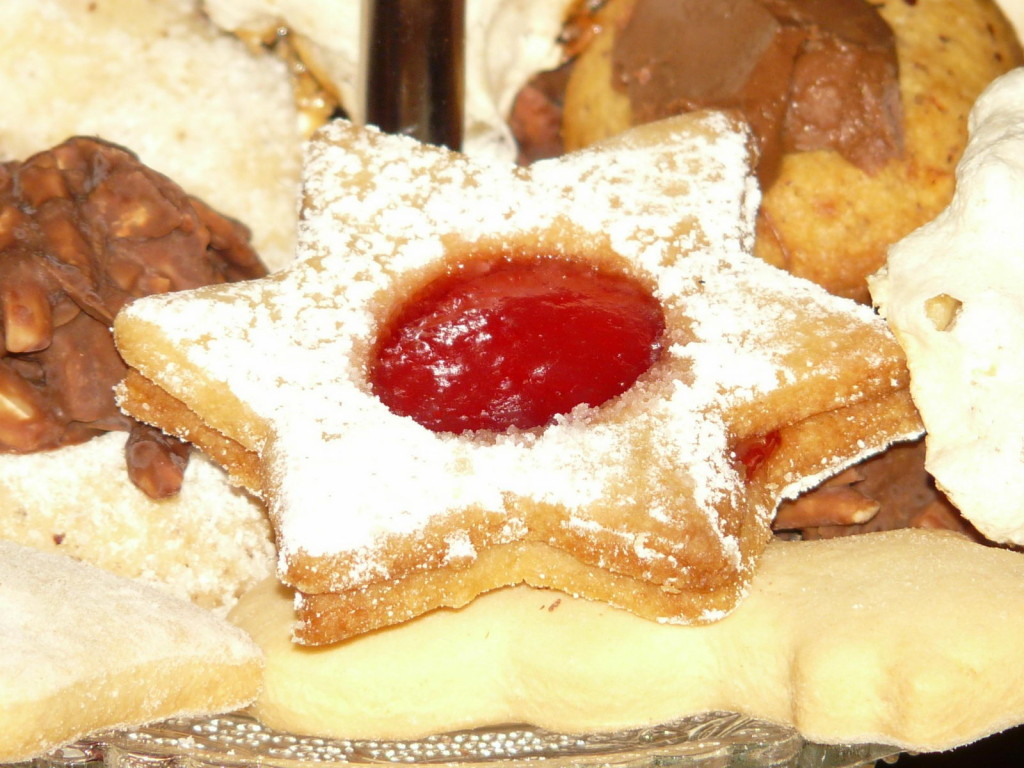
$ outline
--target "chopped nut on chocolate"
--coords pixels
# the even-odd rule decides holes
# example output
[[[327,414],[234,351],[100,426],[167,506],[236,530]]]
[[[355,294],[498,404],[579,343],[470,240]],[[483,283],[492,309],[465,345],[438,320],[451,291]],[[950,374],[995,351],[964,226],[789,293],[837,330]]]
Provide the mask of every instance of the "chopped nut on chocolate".
[[[925,445],[923,440],[892,446],[885,452],[867,460],[792,501],[783,502],[773,524],[774,531],[785,538],[797,533],[800,538],[810,540],[905,528],[939,528],[958,532],[980,541],[986,540],[960,514],[938,489],[924,466]]]
[[[78,137],[24,161],[0,164],[0,452],[35,452],[81,442],[107,430],[131,431],[127,461],[132,481],[149,495],[160,498],[177,492],[188,455],[182,444],[123,415],[114,403],[112,389],[126,370],[115,349],[109,328],[114,316],[128,301],[144,295],[263,276],[266,270],[249,244],[249,233],[241,224],[223,217],[165,177],[140,163],[131,152],[102,140]]]
[[[781,505],[772,524],[779,530],[800,530],[825,526],[857,525],[866,523],[876,515],[880,508],[879,502],[861,493],[854,486],[865,478],[857,469],[852,468],[828,480],[817,489]]]
[[[166,498],[174,495],[180,489],[188,459],[188,448],[187,444],[148,425],[135,422],[132,427],[125,449],[128,474],[134,484],[152,498]]]

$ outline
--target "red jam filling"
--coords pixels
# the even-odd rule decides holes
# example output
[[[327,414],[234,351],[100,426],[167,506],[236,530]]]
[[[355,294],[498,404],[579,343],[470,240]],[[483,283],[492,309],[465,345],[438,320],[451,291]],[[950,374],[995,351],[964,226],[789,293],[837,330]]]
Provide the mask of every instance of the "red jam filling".
[[[592,264],[566,258],[497,256],[470,261],[430,283],[408,300],[381,332],[369,361],[369,379],[373,392],[396,414],[408,416],[433,431],[529,429],[542,426],[582,404],[597,406],[626,391],[658,359],[665,323],[661,306],[644,285],[630,277]]]
[[[774,430],[765,434],[745,438],[737,442],[734,447],[734,454],[737,460],[744,470],[746,479],[752,478],[757,471],[771,456],[781,443],[781,436],[778,430]]]

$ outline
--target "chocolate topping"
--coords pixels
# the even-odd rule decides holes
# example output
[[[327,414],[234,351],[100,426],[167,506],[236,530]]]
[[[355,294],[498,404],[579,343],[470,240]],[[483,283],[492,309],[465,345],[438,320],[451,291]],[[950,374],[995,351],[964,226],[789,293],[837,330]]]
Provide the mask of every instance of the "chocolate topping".
[[[985,539],[956,509],[936,486],[934,480],[924,467],[926,446],[923,438],[916,441],[892,446],[792,501],[783,501],[773,524],[776,533],[788,538],[794,533],[808,540],[906,528],[936,528],[956,531],[983,543]],[[846,516],[845,510],[871,509],[864,517]]]
[[[638,0],[622,29],[617,30],[612,55],[614,83],[630,97],[635,123],[647,122],[698,108],[734,109],[743,113],[760,141],[761,155],[758,173],[765,186],[775,177],[783,153],[832,148],[865,171],[873,172],[902,151],[902,121],[894,34],[875,9],[863,0]]]
[[[266,270],[248,243],[249,231],[187,195],[171,181],[141,164],[131,152],[96,139],[75,138],[25,161],[0,164],[0,325],[4,347],[0,351],[0,451],[22,453],[44,450],[81,442],[108,430],[130,431],[126,458],[129,474],[138,487],[157,498],[177,492],[188,455],[182,445],[152,428],[135,423],[117,409],[111,390],[127,371],[114,346],[109,327],[118,310],[135,297],[266,275]]]

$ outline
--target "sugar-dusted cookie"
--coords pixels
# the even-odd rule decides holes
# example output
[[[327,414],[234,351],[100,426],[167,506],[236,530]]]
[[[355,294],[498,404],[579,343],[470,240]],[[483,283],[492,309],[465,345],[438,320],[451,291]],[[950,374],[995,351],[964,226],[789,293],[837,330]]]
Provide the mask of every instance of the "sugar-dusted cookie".
[[[0,762],[20,762],[92,732],[168,718],[231,711],[247,704],[259,692],[263,655],[245,633],[200,608],[147,587],[68,558],[0,541]]]
[[[222,615],[233,605],[241,593],[273,573],[276,555],[270,523],[259,502],[243,489],[230,486],[223,469],[193,449],[179,493],[167,499],[152,499],[133,485],[123,467],[127,432],[110,432],[80,444],[32,454],[0,456],[0,539],[78,559],[127,578],[140,580]]]
[[[725,114],[701,113],[643,126],[593,149],[523,169],[475,162],[459,154],[337,121],[319,132],[308,149],[299,258],[293,268],[263,280],[137,301],[115,320],[116,343],[133,370],[119,393],[127,411],[198,443],[268,503],[280,550],[280,577],[300,590],[298,639],[321,644],[445,606],[461,606],[483,591],[523,581],[609,602],[661,621],[698,622],[720,618],[742,597],[778,500],[918,429],[900,348],[874,313],[764,264],[750,255],[757,198],[747,132]],[[535,342],[549,347],[520,378],[498,376],[496,391],[511,389],[511,398],[473,405],[471,415],[517,412],[536,378],[557,382],[558,394],[636,357],[615,347],[587,358],[608,334],[591,338],[591,319],[612,334],[635,321],[650,355],[601,398],[563,402],[537,421],[468,422],[468,433],[417,410],[422,405],[473,402],[487,376],[464,378],[476,351],[517,323],[526,329],[492,355],[498,368]],[[407,381],[381,387],[378,374],[396,338],[417,327],[401,360],[429,351]],[[577,282],[634,294],[622,324],[585,290],[574,293]],[[541,299],[492,314],[509,287]]]
[[[1024,545],[1024,499],[1018,491],[1024,480],[1024,412],[1019,405],[1024,387],[1024,224],[1016,210],[1024,189],[1024,70],[1017,70],[999,79],[980,97],[971,114],[971,138],[957,170],[957,188],[952,202],[939,216],[891,248],[886,266],[869,280],[872,296],[906,350],[912,374],[911,390],[928,430],[926,466],[956,506],[982,533],[996,541]]]
[[[747,598],[726,620],[697,628],[659,625],[601,604],[522,586],[493,592],[458,611],[443,611],[327,648],[309,649],[291,643],[292,593],[270,580],[244,596],[230,618],[251,633],[267,654],[264,688],[253,709],[271,728],[345,738],[409,739],[448,730],[523,722],[569,734],[647,726],[706,711],[734,711],[796,727],[809,740],[827,743],[885,743],[920,751],[949,749],[1024,721],[1024,693],[1017,661],[1024,650],[1024,555],[979,545],[950,532],[903,530],[815,542],[773,542],[766,551]]]

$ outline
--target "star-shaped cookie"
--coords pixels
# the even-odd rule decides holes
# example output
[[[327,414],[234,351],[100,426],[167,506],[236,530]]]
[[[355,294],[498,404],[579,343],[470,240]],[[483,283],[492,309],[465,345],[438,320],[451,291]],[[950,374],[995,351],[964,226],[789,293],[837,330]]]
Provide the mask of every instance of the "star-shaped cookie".
[[[297,260],[289,269],[262,280],[136,301],[117,318],[115,332],[121,353],[133,369],[119,396],[126,411],[197,443],[267,503],[277,534],[281,580],[297,589],[297,640],[324,644],[442,607],[461,606],[483,591],[523,581],[609,602],[655,620],[705,622],[722,616],[739,601],[769,534],[770,517],[779,500],[921,428],[906,392],[904,357],[883,324],[869,309],[832,296],[750,257],[758,192],[751,173],[750,134],[732,117],[709,111],[640,127],[602,145],[524,169],[476,162],[456,153],[338,121],[323,128],[308,145]],[[649,288],[664,313],[665,327],[659,359],[627,391],[601,405],[579,407],[536,429],[457,434],[434,431],[389,410],[368,385],[367,371],[380,328],[423,284],[483,252],[612,263]]]

